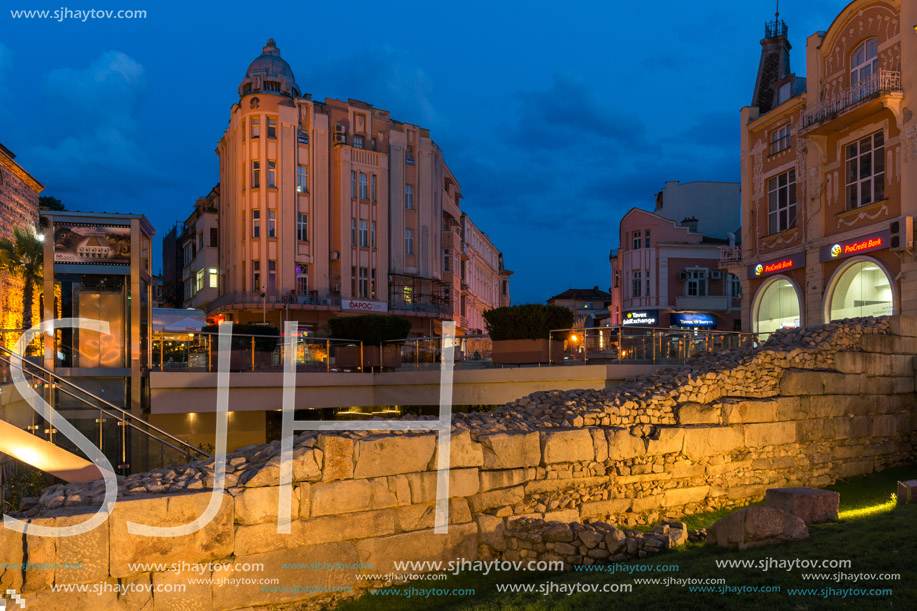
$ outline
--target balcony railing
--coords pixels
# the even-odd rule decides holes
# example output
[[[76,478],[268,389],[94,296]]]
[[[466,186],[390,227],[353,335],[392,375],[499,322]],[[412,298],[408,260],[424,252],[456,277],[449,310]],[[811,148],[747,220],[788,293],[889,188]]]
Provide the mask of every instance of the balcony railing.
[[[395,311],[413,312],[422,313],[426,313],[444,316],[451,316],[452,312],[451,307],[447,304],[436,303],[418,302],[405,303],[405,302],[390,303],[389,309]]]
[[[842,91],[838,94],[808,108],[802,116],[802,123],[803,129],[816,125],[833,118],[847,110],[871,98],[876,95],[902,91],[901,71],[881,70],[869,77],[861,80],[850,88]]]

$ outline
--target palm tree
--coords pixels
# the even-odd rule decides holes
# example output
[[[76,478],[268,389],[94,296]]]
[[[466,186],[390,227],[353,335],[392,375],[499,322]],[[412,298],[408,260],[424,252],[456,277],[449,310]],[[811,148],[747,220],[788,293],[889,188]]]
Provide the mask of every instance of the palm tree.
[[[0,272],[5,272],[14,278],[20,278],[23,282],[22,326],[25,330],[32,327],[32,311],[34,288],[42,282],[43,274],[43,241],[36,231],[25,231],[15,227],[12,239],[0,239]]]

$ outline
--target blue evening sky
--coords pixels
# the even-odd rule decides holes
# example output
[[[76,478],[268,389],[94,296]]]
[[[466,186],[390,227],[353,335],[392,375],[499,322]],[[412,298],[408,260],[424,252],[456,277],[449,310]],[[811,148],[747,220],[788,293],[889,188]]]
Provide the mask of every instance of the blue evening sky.
[[[511,291],[514,303],[540,302],[570,287],[609,286],[608,250],[617,247],[617,225],[631,206],[649,207],[666,180],[739,180],[739,110],[751,100],[765,21],[773,18],[774,0],[733,0],[629,2],[486,1],[442,2],[154,2],[150,0],[89,1],[59,4],[9,0],[0,15],[0,141],[18,155],[17,160],[71,210],[145,213],[157,229],[156,271],[159,267],[159,240],[218,180],[217,146],[248,64],[272,36],[293,70],[300,88],[315,98],[359,99],[391,111],[394,118],[428,127],[464,190],[463,208],[503,252],[507,267],[515,271]],[[780,13],[790,25],[794,70],[804,75],[805,38],[828,27],[846,0],[783,0]],[[10,9],[60,9],[62,4],[71,9],[146,9],[144,20],[66,20],[12,19]]]

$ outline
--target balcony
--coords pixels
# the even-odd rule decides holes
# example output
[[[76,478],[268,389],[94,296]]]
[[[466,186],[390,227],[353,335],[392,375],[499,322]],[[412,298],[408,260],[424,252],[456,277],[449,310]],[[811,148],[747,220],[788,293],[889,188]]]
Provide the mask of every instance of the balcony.
[[[259,309],[263,307],[270,309],[281,309],[285,308],[298,309],[324,309],[339,308],[341,304],[341,295],[331,295],[312,290],[309,294],[291,294],[269,293],[263,297],[261,293],[251,292],[235,292],[220,296],[210,304],[208,313],[217,313],[221,311],[244,309]]]
[[[720,257],[718,267],[721,269],[725,269],[739,266],[741,265],[742,257],[741,247],[737,246],[729,246],[720,248]]]
[[[438,317],[450,317],[452,314],[452,309],[449,304],[441,303],[417,302],[396,302],[389,305],[389,309],[393,311],[408,312],[416,314],[423,314]]]
[[[676,298],[676,308],[679,310],[694,311],[726,311],[729,307],[730,297],[723,295],[711,295],[707,296],[681,296]]]
[[[855,85],[817,104],[811,106],[802,114],[802,133],[808,133],[816,131],[818,127],[827,123],[858,108],[864,107],[866,114],[877,109],[881,104],[869,104],[886,97],[903,98],[901,71],[880,70],[869,78],[862,80]]]

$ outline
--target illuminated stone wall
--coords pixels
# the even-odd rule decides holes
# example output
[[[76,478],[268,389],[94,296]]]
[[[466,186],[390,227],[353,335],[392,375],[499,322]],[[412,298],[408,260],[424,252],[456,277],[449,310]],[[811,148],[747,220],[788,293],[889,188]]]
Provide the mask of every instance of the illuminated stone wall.
[[[0,239],[12,238],[13,228],[27,229],[35,226],[39,216],[38,197],[43,187],[14,161],[13,155],[0,144]],[[22,325],[22,284],[20,280],[11,278],[6,274],[0,273],[0,329],[19,329]],[[40,315],[38,308],[38,297],[41,287],[36,287],[33,308],[33,321],[38,322]],[[5,345],[12,341],[12,336],[0,333],[0,339]]]
[[[455,415],[451,451],[449,533],[434,533],[437,439],[432,433],[315,432],[297,436],[294,448],[291,534],[277,534],[280,442],[240,449],[229,456],[226,487],[216,519],[197,534],[179,539],[151,539],[127,533],[127,521],[156,526],[187,524],[205,511],[213,482],[213,463],[206,461],[122,478],[118,503],[105,525],[90,533],[58,542],[0,530],[0,563],[82,563],[80,570],[0,571],[0,588],[13,587],[25,592],[30,607],[116,609],[176,608],[235,609],[304,601],[310,604],[359,593],[385,582],[356,576],[391,574],[396,561],[448,561],[456,559],[559,560],[566,563],[615,561],[663,551],[690,536],[681,522],[659,523],[683,515],[761,500],[767,487],[819,486],[913,460],[915,453],[915,356],[917,352],[917,318],[864,319],[778,333],[763,347],[706,356],[610,390],[538,393],[492,412]],[[101,482],[50,487],[18,516],[41,525],[66,525],[81,521],[104,497]],[[50,591],[53,583],[109,584],[189,584],[189,592],[120,597],[112,590],[101,596]],[[178,563],[263,564],[264,571],[204,569],[203,574],[137,567],[135,563]],[[290,567],[290,563],[343,563],[335,570]],[[277,577],[279,586],[303,590],[267,591],[256,580]],[[658,526],[653,533],[638,535],[630,527],[647,524]],[[305,590],[311,587],[353,588],[344,592]],[[228,579],[251,579],[251,584],[226,585]],[[199,577],[213,577],[214,584],[191,583]]]

